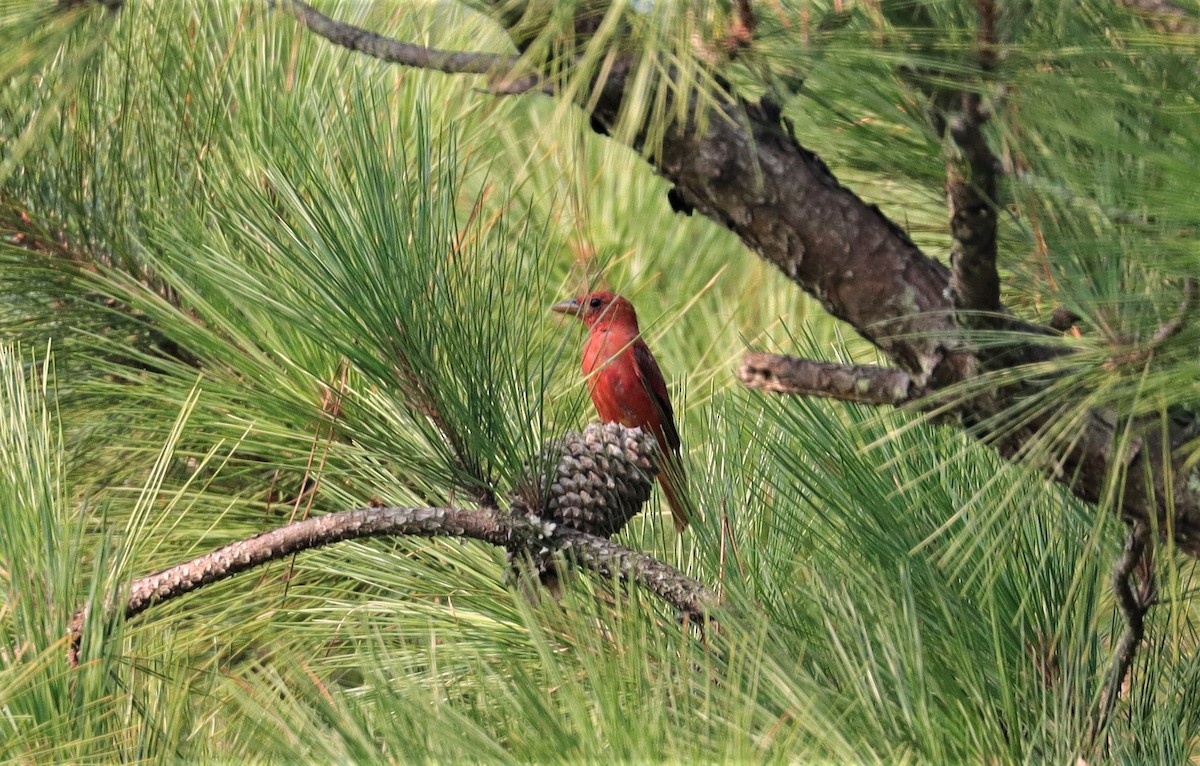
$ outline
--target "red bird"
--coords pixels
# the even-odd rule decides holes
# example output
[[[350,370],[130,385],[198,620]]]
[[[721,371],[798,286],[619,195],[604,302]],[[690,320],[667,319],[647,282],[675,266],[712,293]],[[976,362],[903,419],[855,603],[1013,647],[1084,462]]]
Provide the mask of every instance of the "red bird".
[[[665,459],[658,478],[672,512],[676,530],[682,532],[689,522],[683,492],[684,475],[680,454],[680,442],[666,385],[656,360],[641,337],[634,307],[627,299],[606,291],[597,291],[554,305],[552,311],[578,316],[590,331],[582,353],[582,369],[592,401],[601,420],[649,430],[655,437]]]

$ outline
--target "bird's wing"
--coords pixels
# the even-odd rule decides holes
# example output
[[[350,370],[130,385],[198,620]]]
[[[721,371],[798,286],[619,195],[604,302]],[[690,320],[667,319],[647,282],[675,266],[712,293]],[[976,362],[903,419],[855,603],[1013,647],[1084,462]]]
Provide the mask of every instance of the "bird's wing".
[[[666,384],[658,364],[644,341],[639,338],[632,347],[637,375],[643,387],[650,396],[650,400],[659,412],[663,433],[671,450],[676,452],[680,450],[681,441],[674,420],[673,411]]]

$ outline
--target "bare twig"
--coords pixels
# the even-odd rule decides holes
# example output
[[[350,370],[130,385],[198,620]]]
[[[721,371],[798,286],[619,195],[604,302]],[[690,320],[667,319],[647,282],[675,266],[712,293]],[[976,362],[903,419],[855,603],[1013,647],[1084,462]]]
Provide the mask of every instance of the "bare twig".
[[[1190,314],[1197,295],[1198,284],[1197,279],[1190,277],[1185,280],[1182,299],[1175,317],[1160,326],[1153,335],[1151,341],[1152,347],[1156,347],[1181,331],[1185,326]]]
[[[744,385],[776,393],[810,395],[868,404],[899,406],[918,398],[920,392],[912,377],[902,370],[882,367],[843,365],[764,353],[750,352],[745,354],[738,375]]]
[[[1184,281],[1183,296],[1174,317],[1158,326],[1146,345],[1138,348],[1115,355],[1108,360],[1105,365],[1107,369],[1115,369],[1120,366],[1142,364],[1148,361],[1159,347],[1184,329],[1191,317],[1198,290],[1198,280],[1190,277]]]
[[[690,617],[699,621],[716,602],[712,594],[700,583],[648,555],[627,548],[609,540],[562,527],[535,517],[510,514],[494,509],[371,507],[302,520],[248,539],[232,543],[203,556],[138,579],[131,584],[124,609],[127,620],[156,605],[266,563],[345,540],[377,536],[445,536],[472,539],[515,550],[546,548],[563,550],[571,559],[597,572],[636,581]],[[79,663],[83,628],[88,617],[89,607],[78,610],[71,622],[68,659],[73,666]]]
[[[527,75],[515,76],[520,58],[511,55],[468,51],[448,51],[426,47],[404,42],[335,20],[321,13],[302,0],[281,0],[279,5],[317,35],[341,47],[390,63],[453,74],[487,74],[504,93],[517,92],[518,83],[523,84],[525,90],[530,90],[540,81]]]
[[[403,347],[398,341],[393,341],[395,365],[401,387],[411,405],[432,423],[446,441],[463,475],[465,487],[482,507],[497,508],[497,501],[482,469],[461,437],[460,433],[443,417],[436,393],[414,369]],[[398,335],[404,335],[404,327],[398,319],[395,324]]]
[[[1144,636],[1145,615],[1157,599],[1153,565],[1153,546],[1150,542],[1150,527],[1145,521],[1136,521],[1130,531],[1123,552],[1113,568],[1112,585],[1117,605],[1127,625],[1118,644],[1109,676],[1101,696],[1100,705],[1089,727],[1088,751],[1094,747],[1108,722],[1139,646]],[[1131,581],[1137,576],[1136,589]]]
[[[959,154],[947,164],[947,198],[953,242],[951,253],[952,272],[950,281],[954,305],[960,323],[968,327],[991,327],[1004,310],[1000,300],[1000,284],[997,268],[997,215],[996,210],[997,178],[1000,173],[1000,162],[988,145],[982,129],[989,116],[977,91],[970,90],[961,94],[961,113],[949,120],[948,126],[950,137]],[[976,0],[979,22],[977,37],[977,56],[980,68],[985,74],[995,67],[996,9],[991,0]]]

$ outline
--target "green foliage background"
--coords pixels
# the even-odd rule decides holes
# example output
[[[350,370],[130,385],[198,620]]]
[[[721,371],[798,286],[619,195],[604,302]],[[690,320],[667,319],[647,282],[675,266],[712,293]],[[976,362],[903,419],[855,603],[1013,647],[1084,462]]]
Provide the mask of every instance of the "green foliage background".
[[[182,761],[751,762],[1063,762],[1083,753],[1119,625],[1106,584],[1120,529],[1116,521],[952,431],[900,414],[746,394],[730,374],[747,345],[872,362],[875,357],[718,226],[669,213],[664,186],[630,150],[592,135],[576,112],[538,97],[498,98],[477,92],[480,82],[398,69],[332,48],[265,4],[132,3],[118,14],[16,0],[1,5],[0,172],[0,759],[17,762]],[[1035,3],[1008,11],[1007,109],[992,121],[998,146],[1021,157],[1003,233],[1010,301],[1033,319],[1062,304],[1083,315],[1068,380],[1088,401],[1130,412],[1194,406],[1197,330],[1189,326],[1144,369],[1113,369],[1106,360],[1149,334],[1178,303],[1178,277],[1197,272],[1193,171],[1198,149],[1192,40],[1163,37],[1103,4]],[[577,370],[580,330],[546,313],[549,304],[600,282],[631,296],[672,387],[700,518],[678,539],[657,505],[621,536],[626,544],[652,552],[719,590],[729,606],[719,633],[702,639],[647,595],[576,576],[563,603],[530,603],[502,586],[503,554],[457,541],[348,542],[218,584],[122,625],[91,616],[83,667],[66,667],[64,629],[77,605],[114,595],[127,580],[296,518],[368,503],[452,505],[516,489],[540,443],[591,417]],[[762,13],[761,46],[728,67],[742,91],[784,93],[801,136],[814,136],[834,170],[907,227],[932,256],[946,254],[941,147],[925,125],[921,86],[968,74],[970,3],[881,6],[881,17],[786,2]],[[1198,673],[1191,566],[1162,554],[1162,600],[1109,736],[1107,758],[1131,763],[1183,761],[1196,754]],[[333,16],[404,39],[451,48],[504,50],[505,40],[483,16],[453,6],[376,2],[325,7]],[[700,93],[713,65],[695,50],[694,35],[724,18],[721,3],[627,7],[648,62],[687,61]],[[1046,458],[1071,433],[1072,409],[1038,448]]]

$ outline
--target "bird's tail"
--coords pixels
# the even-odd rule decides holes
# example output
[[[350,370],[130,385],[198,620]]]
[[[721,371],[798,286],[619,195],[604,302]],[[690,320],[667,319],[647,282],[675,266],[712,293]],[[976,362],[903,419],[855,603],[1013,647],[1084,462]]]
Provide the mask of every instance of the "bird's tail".
[[[676,531],[682,533],[689,524],[690,514],[690,503],[687,491],[687,481],[682,462],[678,454],[673,452],[668,452],[657,477],[663,491],[665,499],[671,511]]]

